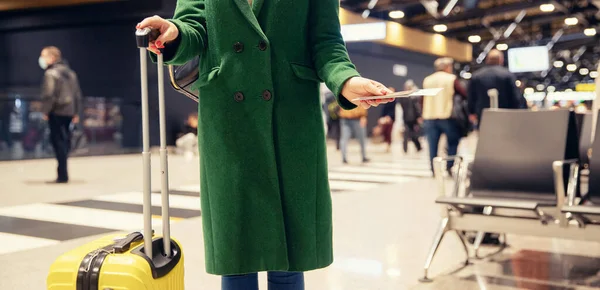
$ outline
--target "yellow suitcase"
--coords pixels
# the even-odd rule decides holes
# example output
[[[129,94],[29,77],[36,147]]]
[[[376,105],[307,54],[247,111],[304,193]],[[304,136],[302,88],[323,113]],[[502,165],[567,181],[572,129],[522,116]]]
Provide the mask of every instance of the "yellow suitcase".
[[[165,126],[163,54],[158,56],[159,109],[161,146],[160,151],[161,162],[162,224],[163,233],[162,237],[155,237],[152,227],[151,200],[151,170],[150,165],[147,66],[147,55],[146,51],[151,35],[156,36],[156,32],[149,29],[136,31],[137,44],[140,51],[140,57],[142,86],[143,162],[144,168],[143,173],[144,181],[143,186],[144,198],[143,203],[144,231],[121,235],[111,235],[86,244],[62,255],[52,264],[47,280],[47,290],[184,290],[184,262],[182,250],[178,242],[170,238],[168,183],[168,173]]]

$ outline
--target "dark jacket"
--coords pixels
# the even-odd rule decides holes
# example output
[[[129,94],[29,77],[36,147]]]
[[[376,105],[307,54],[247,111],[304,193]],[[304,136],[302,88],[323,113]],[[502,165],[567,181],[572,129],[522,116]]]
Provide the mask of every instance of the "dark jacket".
[[[525,107],[526,103],[523,96],[518,89],[516,85],[516,77],[503,66],[488,66],[477,71],[473,76],[469,84],[468,93],[468,105],[470,114],[476,114],[480,120],[483,109],[490,107],[490,99],[488,95],[488,90],[493,89],[498,89],[498,104],[499,108],[512,109],[516,109]]]
[[[42,112],[46,114],[53,114],[59,116],[72,116],[77,115],[80,109],[82,95],[77,76],[75,72],[69,68],[67,64],[63,62],[58,62],[48,67],[45,72],[41,91],[42,105]]]
[[[421,109],[420,102],[418,97],[410,97],[406,98],[398,98],[397,100],[400,104],[402,108],[403,112],[403,121],[406,123],[413,123],[417,121],[421,116]]]

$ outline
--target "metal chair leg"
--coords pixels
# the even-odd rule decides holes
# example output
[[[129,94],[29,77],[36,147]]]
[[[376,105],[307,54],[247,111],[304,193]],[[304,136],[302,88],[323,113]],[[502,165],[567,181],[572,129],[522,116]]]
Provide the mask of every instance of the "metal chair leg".
[[[465,265],[469,265],[470,263],[470,257],[468,247],[465,241],[465,237],[461,232],[457,231],[455,231],[458,236],[465,251],[466,256]]]
[[[474,251],[474,255],[476,259],[480,259],[479,254],[479,249],[483,241],[485,234],[486,233],[482,231],[478,231],[473,245]]]
[[[425,264],[424,271],[424,277],[418,280],[421,282],[432,282],[432,280],[428,278],[428,271],[431,265],[433,259],[438,249],[444,235],[447,232],[449,219],[450,218],[446,217],[441,220],[440,226],[437,231],[435,235],[434,240]]]

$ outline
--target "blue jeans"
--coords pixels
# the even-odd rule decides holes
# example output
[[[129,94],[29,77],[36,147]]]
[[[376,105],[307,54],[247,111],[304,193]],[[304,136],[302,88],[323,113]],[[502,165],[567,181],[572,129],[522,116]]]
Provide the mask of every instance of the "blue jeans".
[[[268,272],[268,290],[304,290],[304,276],[302,272]],[[229,276],[222,276],[222,290],[258,290],[258,273],[252,273],[252,274]]]
[[[432,120],[425,120],[423,126],[429,144],[430,160],[431,168],[433,172],[433,159],[437,157],[439,141],[442,134],[446,135],[448,146],[448,156],[454,156],[456,155],[461,136],[460,130],[453,120],[447,119],[436,119]],[[453,167],[453,162],[448,162],[448,168]]]
[[[361,152],[363,160],[367,159],[366,158],[366,135],[365,128],[361,127],[360,123],[360,119],[340,119],[341,132],[340,143],[341,150],[343,159],[345,162],[347,159],[347,149],[349,141],[352,135],[353,135],[359,140],[361,148]]]

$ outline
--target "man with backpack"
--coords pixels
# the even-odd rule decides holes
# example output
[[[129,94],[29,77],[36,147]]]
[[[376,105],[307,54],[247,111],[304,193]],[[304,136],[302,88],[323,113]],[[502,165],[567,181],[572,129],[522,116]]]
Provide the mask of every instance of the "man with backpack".
[[[82,95],[77,76],[75,72],[63,61],[61,51],[55,47],[51,46],[43,49],[39,58],[39,65],[45,72],[41,90],[42,106],[42,111],[47,119],[50,130],[50,140],[55,153],[58,164],[57,172],[58,176],[54,183],[67,183],[69,179],[67,167],[67,158],[71,148],[71,134],[70,130],[71,122],[78,122],[78,113],[80,109]]]

